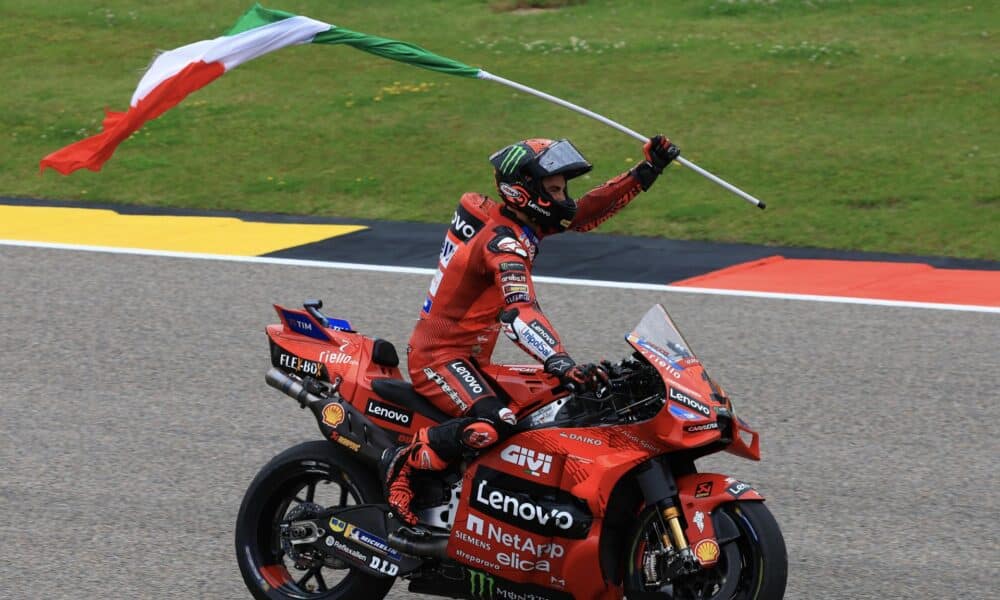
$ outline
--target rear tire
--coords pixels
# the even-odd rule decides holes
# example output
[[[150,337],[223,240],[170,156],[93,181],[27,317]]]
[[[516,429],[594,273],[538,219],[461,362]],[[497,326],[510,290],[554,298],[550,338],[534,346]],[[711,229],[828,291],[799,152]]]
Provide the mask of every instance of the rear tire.
[[[237,518],[235,532],[235,547],[239,566],[244,580],[252,595],[258,600],[347,600],[359,598],[381,600],[393,585],[395,578],[380,578],[348,568],[334,568],[319,564],[300,569],[293,558],[287,555],[281,544],[279,525],[289,512],[306,502],[328,507],[383,502],[382,491],[374,476],[350,457],[345,457],[326,440],[301,443],[281,453],[266,464],[255,477],[244,496]]]
[[[626,566],[625,585],[626,597],[630,600],[777,600],[783,599],[787,578],[787,554],[780,528],[767,507],[760,501],[747,501],[722,505],[715,510],[725,513],[719,518],[730,518],[739,532],[739,536],[729,541],[720,540],[722,552],[718,564],[694,574],[680,577],[656,589],[646,586],[642,567],[646,549],[653,539],[657,539],[659,522],[655,509],[647,508],[640,516],[629,546],[629,562]]]

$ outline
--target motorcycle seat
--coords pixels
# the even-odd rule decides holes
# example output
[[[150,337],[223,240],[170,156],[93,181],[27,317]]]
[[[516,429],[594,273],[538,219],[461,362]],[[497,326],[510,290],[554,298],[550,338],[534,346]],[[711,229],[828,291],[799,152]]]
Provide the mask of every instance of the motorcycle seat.
[[[411,409],[437,422],[441,422],[451,419],[449,415],[437,408],[426,399],[415,391],[412,384],[403,380],[387,378],[372,379],[372,389],[382,398]]]

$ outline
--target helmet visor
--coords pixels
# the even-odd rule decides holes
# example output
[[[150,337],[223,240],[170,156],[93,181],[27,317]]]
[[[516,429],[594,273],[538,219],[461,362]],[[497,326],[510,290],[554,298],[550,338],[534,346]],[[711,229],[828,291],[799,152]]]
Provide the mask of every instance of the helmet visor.
[[[563,139],[555,142],[547,148],[537,157],[536,161],[543,177],[558,174],[564,174],[569,178],[581,175],[591,170],[592,166],[568,140]]]

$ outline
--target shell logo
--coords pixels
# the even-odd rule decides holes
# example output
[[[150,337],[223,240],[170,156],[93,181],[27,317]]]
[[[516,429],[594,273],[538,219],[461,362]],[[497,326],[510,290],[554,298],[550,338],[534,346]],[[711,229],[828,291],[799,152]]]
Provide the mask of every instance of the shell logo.
[[[700,563],[704,565],[715,563],[718,559],[720,552],[719,546],[715,540],[711,539],[704,539],[697,543],[694,548],[695,555]]]
[[[332,428],[335,428],[344,421],[345,411],[343,407],[338,402],[332,402],[324,407],[322,413],[322,419],[323,423]]]

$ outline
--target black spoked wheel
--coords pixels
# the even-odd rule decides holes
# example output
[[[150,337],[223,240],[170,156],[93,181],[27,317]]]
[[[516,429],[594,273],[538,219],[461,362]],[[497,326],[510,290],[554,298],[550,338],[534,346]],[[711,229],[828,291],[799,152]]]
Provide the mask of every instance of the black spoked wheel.
[[[787,555],[780,529],[770,512],[762,502],[739,502],[718,507],[716,516],[718,520],[729,519],[737,535],[719,539],[722,553],[714,567],[668,581],[657,581],[654,554],[661,548],[662,526],[655,510],[648,509],[641,514],[631,543],[625,581],[626,597],[630,600],[778,600],[783,598],[787,576]]]
[[[305,550],[301,551],[282,538],[281,523],[309,517],[327,508],[381,502],[381,490],[374,478],[351,460],[344,460],[336,455],[327,441],[302,443],[273,458],[257,475],[245,494],[236,522],[235,543],[238,562],[245,582],[254,597],[260,600],[322,600],[361,598],[381,600],[393,584],[394,578],[379,578],[351,569],[348,565],[335,561],[327,562]]]

